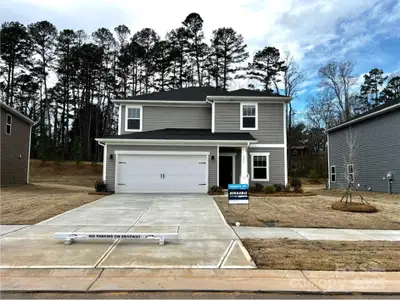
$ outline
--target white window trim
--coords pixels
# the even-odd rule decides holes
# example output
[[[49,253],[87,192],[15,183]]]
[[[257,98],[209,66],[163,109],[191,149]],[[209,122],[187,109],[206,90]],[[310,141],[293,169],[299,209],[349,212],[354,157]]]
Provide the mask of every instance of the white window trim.
[[[350,182],[353,183],[354,183],[355,179],[354,164],[347,164],[346,169],[347,179],[348,179],[350,174],[352,174],[352,179],[354,179]],[[353,172],[348,172],[349,168],[349,166],[353,166],[352,167]]]
[[[126,105],[125,108],[125,131],[130,132],[138,132],[142,131],[143,127],[143,106],[137,105]],[[140,109],[140,125],[139,129],[128,129],[128,112],[129,108],[136,108]]]
[[[11,114],[7,114],[6,117],[6,133],[7,135],[11,135],[12,131],[12,124],[13,116]],[[7,133],[7,129],[8,125],[10,128],[10,133]],[[12,122],[8,123],[8,117],[12,118],[11,119],[11,121]]]
[[[240,105],[240,130],[250,131],[253,130],[258,130],[258,103],[256,102],[241,102]],[[255,107],[255,128],[243,128],[243,106],[247,105],[245,106],[254,105]]]
[[[335,183],[336,181],[337,174],[336,170],[336,166],[335,165],[331,165],[330,168],[330,182],[331,182]],[[334,174],[335,176],[335,180],[332,180],[332,175]],[[332,168],[335,168],[335,172],[332,172]]]
[[[270,177],[269,175],[270,165],[269,159],[270,153],[266,152],[252,152],[254,153],[250,153],[251,157],[251,180],[253,181],[268,182]],[[254,178],[254,162],[253,157],[256,156],[266,156],[267,168],[267,178],[265,179],[258,179]]]

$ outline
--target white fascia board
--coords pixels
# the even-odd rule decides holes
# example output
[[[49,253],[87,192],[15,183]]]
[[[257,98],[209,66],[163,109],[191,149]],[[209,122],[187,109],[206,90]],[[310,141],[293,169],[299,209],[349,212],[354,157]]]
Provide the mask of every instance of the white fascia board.
[[[210,155],[210,152],[189,151],[139,151],[121,150],[117,150],[113,152],[116,154],[123,155],[194,155],[192,156],[202,155],[206,156]]]
[[[284,97],[264,96],[207,96],[207,100],[219,102],[237,102],[249,100],[250,101],[261,101],[262,99],[262,103],[272,103],[283,102],[287,103],[291,101],[293,97]]]
[[[158,139],[160,140],[150,139],[115,139],[97,138],[96,141],[105,143],[109,144],[120,145],[124,144],[137,145],[179,145],[209,145],[216,146],[217,144],[224,145],[240,146],[246,145],[249,143],[255,143],[258,141],[238,140],[164,140]]]
[[[253,144],[248,147],[252,148],[285,148],[285,144]]]
[[[330,132],[340,128],[345,127],[352,124],[359,122],[363,120],[368,119],[386,112],[393,110],[397,108],[400,108],[400,103],[396,104],[378,111],[369,114],[349,121],[336,126],[330,128],[325,131]]]
[[[124,104],[139,105],[144,104],[148,105],[155,104],[175,104],[186,105],[190,106],[194,105],[209,106],[206,102],[206,100],[202,101],[179,101],[159,100],[137,100],[122,99],[118,100],[112,100],[113,103],[120,104]]]

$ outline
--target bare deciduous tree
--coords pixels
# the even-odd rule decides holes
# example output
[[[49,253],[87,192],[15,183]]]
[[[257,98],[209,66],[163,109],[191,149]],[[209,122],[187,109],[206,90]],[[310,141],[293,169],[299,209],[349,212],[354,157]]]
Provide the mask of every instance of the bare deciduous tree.
[[[355,83],[355,77],[353,76],[354,62],[347,60],[343,60],[341,61],[331,61],[326,64],[319,69],[318,74],[320,78],[319,86],[324,88],[332,97],[337,108],[339,113],[340,121],[345,121],[351,118],[350,95],[350,89]]]
[[[361,200],[361,203],[369,204],[362,196],[358,191],[356,186],[354,185],[354,181],[356,177],[357,171],[355,161],[356,163],[357,149],[357,133],[353,133],[351,127],[347,133],[346,131],[346,144],[347,148],[343,154],[344,170],[344,179],[347,184],[345,193],[339,202],[342,202],[345,198],[345,203],[353,203],[352,195],[353,190],[358,194]],[[343,186],[340,187],[344,188]]]
[[[290,52],[286,52],[284,57],[286,67],[283,73],[284,95],[286,96],[295,97],[302,89],[302,85],[306,79],[304,72],[300,69],[294,60]],[[291,140],[293,123],[294,111],[290,101],[287,106],[287,134],[288,160],[288,164],[290,170],[291,168]],[[277,86],[277,82],[275,82],[276,88]]]

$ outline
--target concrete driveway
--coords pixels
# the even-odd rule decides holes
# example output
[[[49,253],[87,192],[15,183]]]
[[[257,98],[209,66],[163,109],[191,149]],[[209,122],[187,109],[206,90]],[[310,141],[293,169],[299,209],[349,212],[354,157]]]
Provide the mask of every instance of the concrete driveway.
[[[255,268],[254,264],[235,233],[225,221],[212,197],[205,195],[183,194],[115,194],[82,206],[35,225],[6,234],[1,236],[1,268],[157,268]],[[79,241],[71,245],[64,245],[62,241],[54,240],[52,235],[56,232],[137,232],[178,233],[178,240],[159,247],[155,241],[110,240]]]

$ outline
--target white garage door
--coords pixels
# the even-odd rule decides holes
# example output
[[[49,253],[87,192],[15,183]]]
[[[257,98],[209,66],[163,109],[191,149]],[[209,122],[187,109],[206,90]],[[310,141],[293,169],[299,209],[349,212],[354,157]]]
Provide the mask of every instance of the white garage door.
[[[187,153],[177,154],[147,154],[139,152],[141,154],[118,154],[116,173],[116,192],[125,193],[206,193],[208,188],[207,178],[208,170],[207,155],[203,154],[198,154],[192,155]]]

